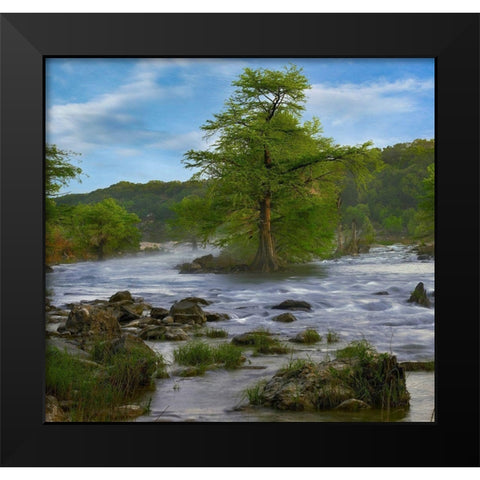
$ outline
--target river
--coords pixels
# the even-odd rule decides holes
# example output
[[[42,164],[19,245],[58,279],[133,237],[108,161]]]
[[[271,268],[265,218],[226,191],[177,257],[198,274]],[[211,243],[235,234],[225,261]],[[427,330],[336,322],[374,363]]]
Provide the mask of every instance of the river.
[[[375,421],[430,422],[434,406],[434,373],[408,372],[407,387],[411,394],[411,406],[407,413],[398,414],[375,411],[360,414],[332,412],[286,412],[247,406],[244,391],[261,379],[269,378],[293,357],[321,360],[334,357],[334,351],[354,340],[366,339],[380,351],[393,353],[401,361],[429,361],[434,359],[434,296],[430,296],[433,307],[427,308],[406,302],[418,282],[422,282],[430,295],[434,290],[434,261],[417,261],[417,255],[404,245],[382,246],[371,248],[369,253],[298,265],[285,272],[267,275],[249,274],[179,274],[175,265],[214,251],[210,249],[194,252],[184,246],[167,245],[166,251],[159,253],[140,253],[134,256],[111,259],[100,262],[85,262],[57,265],[52,273],[47,274],[46,286],[53,304],[59,307],[83,300],[107,299],[116,291],[129,290],[134,297],[141,297],[152,306],[168,308],[177,300],[190,296],[202,297],[212,302],[205,310],[227,314],[232,318],[210,325],[227,330],[229,337],[258,328],[267,328],[284,342],[306,328],[314,328],[324,337],[322,342],[309,346],[289,343],[295,350],[294,354],[255,356],[248,355],[246,368],[230,371],[219,369],[206,372],[204,376],[187,378],[175,377],[157,381],[156,390],[151,394],[151,413],[136,419],[143,422],[164,421],[236,422],[253,421],[336,422]],[[271,307],[287,299],[304,300],[313,305],[310,312],[294,311],[297,321],[290,323],[273,322],[272,317],[282,312]],[[148,345],[164,355],[168,362],[173,363],[173,352],[182,342],[149,341]],[[325,340],[328,329],[339,333],[340,342],[329,345]],[[226,340],[208,340],[213,343]]]

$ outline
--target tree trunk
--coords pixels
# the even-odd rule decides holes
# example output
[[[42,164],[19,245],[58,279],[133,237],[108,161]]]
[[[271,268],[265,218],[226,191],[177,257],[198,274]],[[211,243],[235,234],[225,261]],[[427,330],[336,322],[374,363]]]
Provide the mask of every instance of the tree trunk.
[[[271,230],[271,197],[269,192],[261,202],[260,200],[260,216],[258,224],[259,230],[259,244],[255,258],[252,264],[252,269],[264,272],[278,271],[279,266],[274,246]]]
[[[355,218],[352,222],[352,233],[351,252],[354,256],[355,255],[359,253],[358,241],[357,234],[357,226]]]

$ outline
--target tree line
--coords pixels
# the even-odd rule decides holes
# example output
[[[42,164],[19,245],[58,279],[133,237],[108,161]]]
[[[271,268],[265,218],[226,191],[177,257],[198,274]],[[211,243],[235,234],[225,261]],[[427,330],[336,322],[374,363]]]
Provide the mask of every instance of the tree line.
[[[69,195],[53,199],[61,187],[81,172],[69,162],[71,157],[54,146],[47,146],[47,255],[58,256],[57,247],[63,242],[69,243],[75,256],[79,252],[99,258],[117,251],[138,248],[138,240],[172,239],[216,245],[237,254],[255,270],[267,272],[276,271],[284,265],[339,253],[357,253],[361,243],[370,244],[378,239],[390,240],[403,236],[420,239],[433,238],[434,194],[434,141],[420,139],[382,149],[375,148],[370,142],[354,146],[343,146],[324,136],[319,119],[302,122],[309,82],[298,67],[290,65],[281,70],[247,69],[233,82],[234,92],[226,101],[224,108],[201,126],[206,136],[216,140],[208,150],[188,151],[183,160],[186,167],[196,170],[189,182],[151,182],[142,185],[124,182],[84,195]]]

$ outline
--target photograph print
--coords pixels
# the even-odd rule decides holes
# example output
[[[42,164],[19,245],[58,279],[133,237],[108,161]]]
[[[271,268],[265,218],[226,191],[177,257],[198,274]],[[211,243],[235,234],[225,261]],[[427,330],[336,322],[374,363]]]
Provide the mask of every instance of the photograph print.
[[[435,152],[435,60],[431,58],[45,58],[45,278],[46,314],[45,422],[435,422],[435,286],[434,282]]]

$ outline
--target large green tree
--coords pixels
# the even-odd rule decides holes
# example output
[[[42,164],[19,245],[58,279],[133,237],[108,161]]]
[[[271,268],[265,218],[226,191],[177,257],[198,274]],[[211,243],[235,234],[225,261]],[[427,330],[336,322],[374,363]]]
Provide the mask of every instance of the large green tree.
[[[329,247],[334,236],[340,180],[348,170],[356,174],[365,172],[365,163],[370,151],[370,142],[357,146],[341,146],[322,136],[319,119],[301,122],[301,115],[305,108],[306,92],[311,86],[299,67],[292,64],[279,71],[264,69],[246,69],[233,84],[235,91],[226,101],[224,110],[202,126],[207,136],[216,139],[209,150],[187,152],[184,161],[187,167],[198,169],[197,178],[205,177],[211,179],[210,195],[217,222],[216,236],[220,244],[229,244],[240,239],[257,242],[252,264],[254,269],[266,272],[277,270],[281,264],[288,261],[303,260],[319,254]]]
[[[140,221],[138,216],[129,212],[112,199],[109,198],[95,204],[81,204],[75,207],[72,216],[73,229],[76,240],[81,247],[94,254],[101,260],[108,254],[138,249],[140,238],[140,232],[136,226]]]

